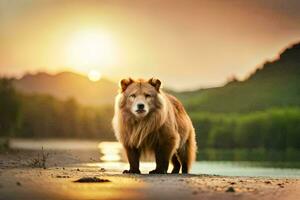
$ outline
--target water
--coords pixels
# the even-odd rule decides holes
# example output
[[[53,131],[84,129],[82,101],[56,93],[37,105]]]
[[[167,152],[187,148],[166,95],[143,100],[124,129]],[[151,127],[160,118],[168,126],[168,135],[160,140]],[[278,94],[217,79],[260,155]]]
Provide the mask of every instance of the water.
[[[274,163],[274,167],[270,166],[271,165],[266,166],[264,162],[243,162],[233,161],[235,162],[229,161],[199,161],[194,164],[193,168],[192,173],[211,174],[229,176],[247,176],[264,177],[283,178],[281,177],[288,178],[300,178],[300,169],[296,168],[280,168],[276,167],[276,163]]]
[[[55,150],[60,151],[64,150],[73,151],[99,151],[99,162],[87,163],[79,163],[77,164],[92,167],[100,167],[112,172],[119,172],[129,167],[122,147],[119,143],[113,142],[105,142],[73,140],[25,140],[15,139],[10,141],[10,146],[14,149],[39,150],[43,147],[46,150]],[[258,177],[289,178],[300,178],[300,163],[298,160],[294,161],[261,161],[261,155],[259,161],[223,161],[218,160],[208,161],[198,161],[194,163],[191,173],[196,174],[222,175],[227,176],[249,176]],[[146,173],[155,167],[155,162],[141,162],[141,172]],[[221,158],[219,154],[216,158]],[[213,155],[217,155],[215,151]],[[205,156],[201,155],[200,158]],[[237,154],[236,152],[232,154]],[[172,166],[170,166],[171,171]]]

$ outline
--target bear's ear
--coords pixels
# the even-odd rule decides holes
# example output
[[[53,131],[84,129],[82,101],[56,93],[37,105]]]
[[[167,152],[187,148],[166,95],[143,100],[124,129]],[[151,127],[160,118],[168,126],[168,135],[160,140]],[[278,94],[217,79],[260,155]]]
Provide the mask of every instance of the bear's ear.
[[[123,92],[124,92],[130,84],[134,82],[134,80],[130,78],[126,79],[123,79],[121,80],[119,85],[122,93]]]
[[[152,78],[148,80],[148,83],[152,85],[154,88],[155,86],[155,88],[159,93],[159,91],[161,87],[161,81],[158,79]]]

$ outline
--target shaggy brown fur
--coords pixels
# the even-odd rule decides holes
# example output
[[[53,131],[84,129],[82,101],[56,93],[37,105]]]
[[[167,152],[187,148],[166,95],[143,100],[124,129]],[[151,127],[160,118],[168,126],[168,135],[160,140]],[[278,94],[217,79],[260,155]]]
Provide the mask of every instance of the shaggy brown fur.
[[[149,173],[167,173],[169,162],[171,159],[174,167],[171,173],[179,173],[182,166],[182,173],[189,173],[192,163],[195,160],[196,150],[195,132],[192,123],[183,106],[176,98],[166,93],[161,90],[161,82],[157,79],[151,79],[147,81],[141,79],[137,80],[133,80],[129,78],[121,80],[120,85],[121,89],[115,100],[115,112],[113,120],[113,126],[116,136],[125,148],[130,165],[130,169],[123,172],[126,173],[140,173],[139,166],[139,160],[142,152],[149,151],[154,152],[156,161],[156,169]]]

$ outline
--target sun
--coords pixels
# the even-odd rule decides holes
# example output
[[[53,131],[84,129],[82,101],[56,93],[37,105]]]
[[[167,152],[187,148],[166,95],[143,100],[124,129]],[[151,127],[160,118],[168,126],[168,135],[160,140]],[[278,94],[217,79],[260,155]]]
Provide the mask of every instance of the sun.
[[[95,82],[100,80],[102,75],[101,74],[99,71],[95,70],[91,70],[90,72],[89,70],[88,76],[89,80]]]
[[[116,46],[110,34],[97,30],[81,30],[83,31],[78,31],[71,34],[68,40],[66,47],[66,56],[68,65],[72,66],[75,70],[84,71],[90,74],[92,69],[104,67],[111,65],[115,62],[116,58],[117,51],[116,50]],[[96,74],[94,71],[92,74]]]

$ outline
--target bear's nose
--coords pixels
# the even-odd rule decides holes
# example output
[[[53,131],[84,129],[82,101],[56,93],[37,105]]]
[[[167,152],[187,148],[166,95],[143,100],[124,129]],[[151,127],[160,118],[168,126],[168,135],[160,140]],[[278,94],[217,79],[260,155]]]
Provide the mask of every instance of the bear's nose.
[[[143,110],[145,106],[143,105],[145,104],[137,104],[138,111],[139,110]]]

